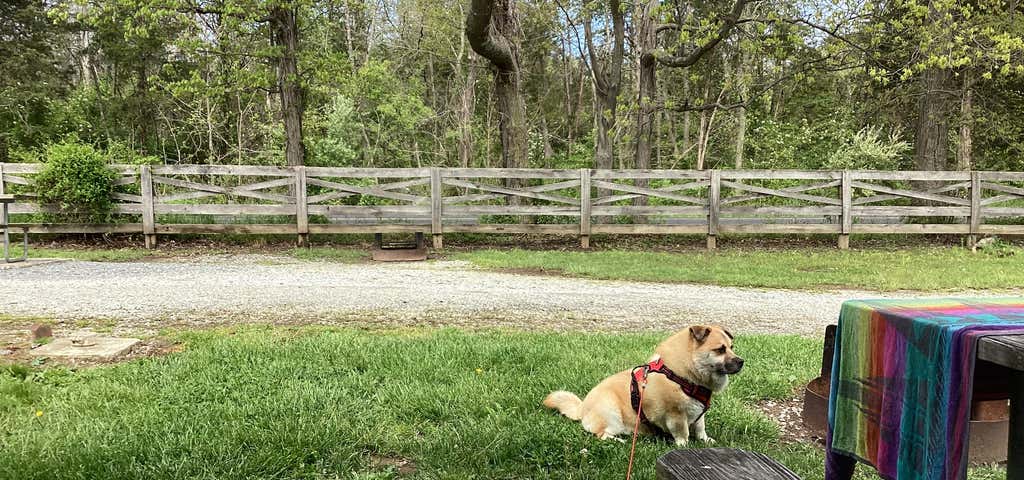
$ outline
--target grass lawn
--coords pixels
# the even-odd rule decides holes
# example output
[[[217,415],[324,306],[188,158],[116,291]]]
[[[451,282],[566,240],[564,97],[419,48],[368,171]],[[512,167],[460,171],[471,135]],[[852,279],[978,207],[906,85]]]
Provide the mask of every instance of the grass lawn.
[[[375,332],[339,329],[266,327],[173,334],[186,343],[184,352],[117,365],[73,371],[61,368],[33,370],[14,365],[0,369],[0,478],[35,479],[95,478],[114,479],[157,478],[420,479],[619,478],[623,476],[629,445],[595,439],[577,424],[538,406],[550,389],[566,388],[582,394],[608,373],[642,362],[661,336],[639,335],[491,332],[478,333],[427,329]],[[737,349],[748,359],[747,366],[708,414],[708,432],[722,445],[754,449],[777,458],[806,479],[823,478],[823,453],[813,445],[780,443],[776,426],[750,406],[761,400],[786,398],[816,373],[821,346],[807,339],[779,336],[748,336],[737,339]],[[638,479],[653,478],[654,459],[673,448],[667,441],[645,438],[638,443]],[[999,470],[972,470],[972,478],[998,478]],[[395,464],[409,462],[400,474]]]
[[[680,282],[734,286],[803,289],[842,287],[889,291],[901,290],[936,291],[975,289],[1006,289],[1024,287],[1024,269],[1020,268],[1024,251],[1008,246],[992,252],[973,253],[963,248],[930,247],[895,250],[840,250],[807,248],[787,250],[726,250],[715,252],[696,251],[677,253],[609,250],[588,252],[505,250],[483,250],[456,254],[455,257],[485,268],[499,270],[531,271],[603,279],[662,282]]]

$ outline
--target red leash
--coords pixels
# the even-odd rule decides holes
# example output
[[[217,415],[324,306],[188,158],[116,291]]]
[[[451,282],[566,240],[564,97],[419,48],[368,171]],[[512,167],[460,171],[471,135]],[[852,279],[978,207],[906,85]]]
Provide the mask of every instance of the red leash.
[[[631,476],[634,460],[636,442],[638,437],[638,432],[640,421],[640,417],[642,409],[642,402],[643,396],[647,383],[647,366],[644,367],[643,383],[639,385],[639,399],[635,424],[628,464],[626,480],[631,480]]]

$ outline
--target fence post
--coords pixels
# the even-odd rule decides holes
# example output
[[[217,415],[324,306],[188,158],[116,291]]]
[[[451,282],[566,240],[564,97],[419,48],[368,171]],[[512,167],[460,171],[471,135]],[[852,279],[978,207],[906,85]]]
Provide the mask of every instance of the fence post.
[[[157,244],[157,237],[155,229],[154,194],[151,166],[147,165],[142,165],[140,171],[140,189],[143,202],[143,212],[142,216],[143,228],[143,232],[145,239],[145,248],[150,249],[155,248]]]
[[[970,182],[970,228],[968,238],[968,244],[972,251],[976,251],[977,247],[978,233],[980,228],[981,218],[982,182],[981,181],[980,172],[976,171],[971,171]]]
[[[4,164],[0,162],[0,194],[4,194],[5,192],[4,177]]]
[[[431,199],[431,230],[434,249],[439,250],[443,249],[442,210],[442,190],[441,173],[439,167],[431,167],[430,171]]]
[[[710,170],[710,176],[708,220],[707,249],[713,250],[717,248],[717,238],[719,227],[720,196],[721,178],[721,172],[718,170]]]
[[[838,248],[842,250],[849,249],[850,234],[852,229],[852,176],[850,170],[843,170],[841,180],[841,221],[840,234],[838,238]]]
[[[299,247],[309,247],[309,233],[306,170],[306,166],[297,166],[295,169],[295,202],[296,206],[297,242]]]
[[[591,220],[591,172],[589,168],[580,168],[580,245],[582,249],[590,249]]]

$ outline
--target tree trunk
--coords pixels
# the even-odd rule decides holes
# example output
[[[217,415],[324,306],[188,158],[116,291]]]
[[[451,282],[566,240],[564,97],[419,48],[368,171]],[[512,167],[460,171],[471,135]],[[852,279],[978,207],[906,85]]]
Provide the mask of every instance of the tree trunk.
[[[501,139],[503,166],[507,168],[519,168],[527,166],[527,121],[525,105],[521,92],[520,77],[520,53],[519,43],[521,34],[514,0],[472,0],[466,23],[466,35],[474,51],[491,62],[494,72],[494,95],[499,118],[499,134]],[[511,186],[518,186],[519,182],[513,182]]]
[[[737,121],[735,149],[735,168],[740,170],[743,166],[745,143],[745,137],[747,128],[746,105],[738,107],[737,116]],[[749,53],[745,50],[741,52],[737,70],[737,82],[740,98],[742,102],[748,102],[749,84],[747,76],[747,65],[751,59]]]
[[[617,100],[621,88],[622,70],[622,63],[624,55],[624,15],[619,0],[609,0],[608,6],[612,21],[612,54],[606,63],[601,61],[593,41],[591,18],[586,18],[584,22],[584,30],[594,87],[595,99],[594,109],[597,130],[595,141],[595,169],[609,169],[613,167],[614,157],[614,138],[617,119]]]
[[[973,113],[972,99],[973,93],[973,79],[970,71],[965,71],[963,75],[963,81],[961,99],[959,142],[957,153],[957,169],[963,171],[968,171],[973,168],[972,155],[972,135]]]
[[[945,69],[928,68],[922,75],[923,92],[918,103],[918,118],[915,145],[914,167],[919,170],[946,170],[948,157],[949,100],[947,92],[949,87],[950,73]]]
[[[656,47],[656,26],[654,12],[660,2],[656,0],[644,0],[638,4],[638,10],[634,16],[634,20],[636,31],[636,46],[639,57],[639,64],[637,98],[637,109],[635,155],[635,166],[639,169],[646,169],[650,167],[654,113],[655,109],[654,100],[656,93],[656,59],[654,55]]]
[[[286,165],[295,166],[304,165],[304,154],[302,126],[303,106],[303,94],[297,67],[297,57],[299,38],[297,19],[297,11],[293,8],[272,8],[270,15],[274,44],[282,49],[278,62],[277,75],[285,133],[285,149]]]
[[[472,160],[474,147],[472,125],[475,102],[476,70],[473,60],[473,55],[471,51],[467,58],[467,65],[464,85],[459,99],[460,101],[458,114],[459,126],[459,164],[463,167],[468,167]]]

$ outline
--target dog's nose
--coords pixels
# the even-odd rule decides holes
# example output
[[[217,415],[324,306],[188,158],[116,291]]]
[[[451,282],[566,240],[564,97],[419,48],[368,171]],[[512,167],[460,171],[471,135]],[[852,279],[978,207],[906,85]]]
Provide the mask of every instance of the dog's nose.
[[[735,357],[733,361],[733,365],[734,373],[738,373],[742,368],[744,364],[744,359],[739,357]]]

